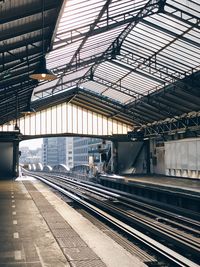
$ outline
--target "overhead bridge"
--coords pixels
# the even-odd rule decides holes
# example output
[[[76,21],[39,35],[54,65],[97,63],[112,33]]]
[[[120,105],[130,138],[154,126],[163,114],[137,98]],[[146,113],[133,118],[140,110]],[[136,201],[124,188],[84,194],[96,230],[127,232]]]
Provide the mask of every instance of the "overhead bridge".
[[[29,115],[24,116],[7,124],[0,126],[0,131],[12,131],[14,130],[20,132],[23,140],[31,138],[39,137],[52,136],[78,136],[97,136],[101,137],[105,136],[111,136],[115,134],[125,134],[132,129],[131,125],[101,114],[68,102],[64,102],[45,109]]]

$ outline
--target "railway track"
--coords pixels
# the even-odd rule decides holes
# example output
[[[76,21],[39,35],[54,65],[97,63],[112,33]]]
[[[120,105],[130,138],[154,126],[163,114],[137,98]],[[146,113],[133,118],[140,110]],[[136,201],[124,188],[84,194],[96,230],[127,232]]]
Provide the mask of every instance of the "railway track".
[[[171,264],[165,266],[198,266],[200,248],[199,239],[199,234],[200,224],[196,221],[174,215],[168,211],[163,211],[157,208],[152,207],[146,204],[142,208],[142,203],[136,203],[132,200],[118,194],[90,185],[64,178],[65,177],[54,175],[32,175],[53,187],[79,203],[94,213],[108,221],[147,247],[152,249],[155,254],[169,262]]]
[[[158,208],[153,205],[150,205],[140,201],[133,199],[131,194],[123,193],[120,191],[109,189],[100,185],[90,183],[75,181],[69,178],[63,176],[57,175],[51,175],[52,177],[68,183],[68,184],[75,185],[79,186],[90,192],[95,189],[96,194],[105,194],[109,197],[113,197],[117,201],[118,201],[140,213],[146,215],[159,222],[163,222],[164,224],[168,224],[183,230],[195,236],[200,237],[200,224],[198,220],[194,220],[190,218],[183,216],[173,212],[170,212],[164,209]],[[192,213],[195,214],[195,212]]]

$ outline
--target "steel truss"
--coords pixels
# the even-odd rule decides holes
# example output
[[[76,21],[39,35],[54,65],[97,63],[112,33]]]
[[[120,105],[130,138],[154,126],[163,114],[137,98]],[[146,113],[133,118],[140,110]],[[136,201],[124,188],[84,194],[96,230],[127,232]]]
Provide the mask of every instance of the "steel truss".
[[[131,21],[128,25],[122,32],[118,37],[109,47],[104,53],[100,55],[99,59],[94,62],[95,68],[97,67],[97,63],[100,63],[107,59],[114,54],[118,52],[118,48],[122,45],[122,43],[128,34],[140,21],[142,19],[153,14],[163,11],[163,6],[164,0],[151,0],[143,7],[145,8],[140,9],[136,16],[131,18],[133,19]],[[90,30],[83,39],[80,45],[76,51],[75,52],[68,66],[63,69],[63,74],[61,75],[65,75],[67,71],[69,66],[74,62],[78,63],[80,59],[80,52],[83,46],[98,23],[106,10],[110,3],[110,1],[107,1],[105,5],[103,7],[98,17],[95,21],[93,25],[91,25]],[[87,76],[91,71],[91,70],[85,75]]]
[[[58,75],[57,85],[53,86],[48,86],[44,89],[35,93],[35,97],[44,98],[63,92],[72,87],[84,87],[84,83],[88,81],[92,81],[106,87],[102,94],[107,90],[112,89],[132,98],[122,105],[118,104],[119,108],[112,112],[111,117],[116,117],[124,112],[128,112],[134,123],[139,126],[150,123],[155,120],[160,122],[165,118],[170,117],[174,119],[176,116],[188,111],[184,103],[193,110],[197,110],[199,103],[198,86],[198,82],[192,81],[192,76],[198,70],[185,65],[187,71],[182,70],[171,63],[165,64],[164,59],[169,60],[167,52],[162,59],[158,59],[159,53],[175,42],[179,39],[198,48],[200,45],[192,38],[187,37],[190,30],[194,28],[199,29],[200,19],[192,15],[187,12],[169,4],[164,0],[151,0],[141,9],[132,9],[131,11],[111,16],[109,14],[109,8],[111,1],[107,0],[102,8],[93,24],[84,26],[80,28],[71,30],[63,33],[66,35],[71,33],[71,36],[57,41],[53,44],[56,46],[53,50],[58,49],[68,44],[79,41],[80,45],[72,56],[70,62],[64,65],[62,64],[52,70]],[[150,56],[146,56],[129,49],[128,40],[129,34],[139,23],[143,24],[174,38],[167,43]],[[81,57],[84,49],[84,45],[89,43],[88,39],[92,36],[102,33],[126,24],[128,24],[118,37],[110,45],[106,51],[90,56]],[[123,85],[123,80],[132,72],[144,77],[158,84],[150,90],[144,93],[140,93]],[[179,34],[153,23],[146,18],[158,14],[166,15],[180,22],[183,22],[190,26]],[[114,82],[102,76],[96,71],[100,64],[107,61],[115,65],[126,70],[127,73]],[[14,77],[9,80],[16,78],[20,80],[14,87],[17,91],[29,72],[25,71],[24,76],[18,77],[18,72],[13,69]],[[34,66],[40,56],[39,53],[35,58],[31,59],[32,54],[28,54],[31,72],[34,68]],[[72,74],[85,69],[85,73],[76,78],[64,79],[66,75]],[[37,51],[38,47],[34,45],[35,39],[40,40],[38,35],[33,40],[33,52]],[[24,83],[24,89],[29,87],[32,89],[36,86]],[[191,97],[191,93],[198,97],[192,101],[188,101]],[[9,57],[18,60],[19,58],[9,52]],[[177,93],[179,89],[183,90],[181,96]],[[27,57],[26,51],[23,51],[23,57]],[[22,61],[19,65],[22,67],[26,64]],[[190,81],[186,78],[191,75]],[[168,13],[169,8],[173,11]],[[77,31],[81,29],[82,33]],[[177,65],[181,63],[176,61]],[[118,69],[116,66],[112,68]]]
[[[200,128],[200,113],[198,112],[192,112],[192,113],[181,115],[183,116],[176,116],[176,118],[168,119],[163,120],[165,121],[155,122],[151,124],[150,123],[134,129],[134,131],[129,133],[129,137],[132,138],[136,138],[155,137],[165,135],[185,134],[186,133],[190,132],[191,133],[195,133],[199,134]]]

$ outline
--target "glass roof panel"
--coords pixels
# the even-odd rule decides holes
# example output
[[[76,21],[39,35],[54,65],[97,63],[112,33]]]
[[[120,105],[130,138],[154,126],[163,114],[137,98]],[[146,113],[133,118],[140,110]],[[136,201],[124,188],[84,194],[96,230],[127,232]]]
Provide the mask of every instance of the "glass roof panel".
[[[167,84],[180,78],[184,78],[186,74],[199,68],[200,55],[199,51],[200,45],[200,26],[195,24],[200,16],[200,4],[198,0],[166,0],[165,12],[146,16],[140,19],[139,23],[134,24],[134,18],[149,0],[111,0],[109,6],[105,8],[106,0],[89,0],[85,1],[77,0],[68,0],[58,26],[52,50],[48,56],[47,63],[49,68],[63,76],[62,81],[67,84],[75,80],[83,87],[123,103],[128,102],[136,96],[142,96],[151,91],[157,90]],[[133,20],[133,26],[126,36],[121,35],[131,19]],[[87,77],[92,73],[94,76],[94,80],[86,81],[86,79],[80,80],[87,71]],[[120,51],[113,58],[113,50],[117,44],[119,44]]]
[[[122,102],[120,103],[124,103],[131,100],[132,98],[134,101],[134,98],[123,93],[113,89],[108,89],[110,90],[106,90],[103,94],[103,95],[116,100],[117,101]]]
[[[93,81],[88,81],[81,84],[81,86],[85,88],[100,94],[105,91],[107,87],[101,84],[99,84]]]
[[[200,4],[199,0],[188,0],[184,1],[174,0],[167,0],[167,4],[168,2],[169,4],[174,6],[175,7],[179,8],[179,9],[187,12],[194,16],[195,16],[199,17],[200,9]]]

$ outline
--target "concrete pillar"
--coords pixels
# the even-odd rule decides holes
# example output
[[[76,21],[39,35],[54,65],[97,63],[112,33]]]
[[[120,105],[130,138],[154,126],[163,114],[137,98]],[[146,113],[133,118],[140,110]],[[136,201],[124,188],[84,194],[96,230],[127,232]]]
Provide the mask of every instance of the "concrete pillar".
[[[112,170],[114,174],[118,174],[119,173],[118,164],[118,143],[119,142],[115,141],[113,142],[112,143]]]
[[[21,139],[21,134],[18,132],[0,132],[0,179],[11,179],[17,177],[19,173],[19,143]]]
[[[146,163],[146,173],[149,174],[151,173],[151,163],[150,159],[151,161],[150,156],[150,140],[146,140],[144,141],[145,145],[145,149]]]

